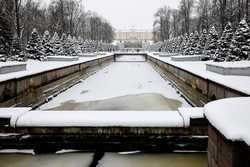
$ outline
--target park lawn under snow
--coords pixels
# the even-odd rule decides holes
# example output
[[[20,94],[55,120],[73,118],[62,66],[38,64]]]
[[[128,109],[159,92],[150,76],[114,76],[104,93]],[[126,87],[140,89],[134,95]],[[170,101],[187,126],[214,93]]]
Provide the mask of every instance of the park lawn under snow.
[[[68,61],[43,61],[29,60],[25,63],[27,63],[27,69],[26,71],[16,72],[5,74],[0,74],[0,82],[13,79],[20,78],[22,77],[40,73],[56,69],[82,63],[93,60],[112,55],[113,54],[109,54],[105,55],[102,55],[94,57],[80,57],[78,61],[66,62]],[[21,64],[17,62],[2,62],[4,63],[0,63],[0,67],[2,65],[6,65]]]
[[[206,64],[209,63],[213,63],[210,61],[199,61],[191,62],[193,61],[183,62],[179,62],[171,61],[171,57],[161,57],[151,54],[150,55],[150,56],[155,58],[172,65],[187,71],[191,73],[201,77],[205,79],[208,79],[214,82],[225,86],[243,93],[250,95],[250,77],[248,76],[243,76],[223,75],[212,72],[206,70]],[[250,61],[244,61],[240,62],[228,63],[223,62],[222,65],[228,67],[234,67],[238,66],[243,67],[250,66]]]
[[[90,101],[103,100],[118,97],[129,95],[135,95],[149,93],[161,94],[167,98],[177,100],[181,102],[183,107],[191,106],[179,95],[175,92],[177,91],[155,71],[150,64],[143,62],[116,62],[118,63],[113,63],[88,78],[77,85],[71,88],[65,92],[56,97],[51,101],[47,103],[40,107],[40,109],[45,110],[58,107],[63,103],[74,100],[74,102],[83,102]]]

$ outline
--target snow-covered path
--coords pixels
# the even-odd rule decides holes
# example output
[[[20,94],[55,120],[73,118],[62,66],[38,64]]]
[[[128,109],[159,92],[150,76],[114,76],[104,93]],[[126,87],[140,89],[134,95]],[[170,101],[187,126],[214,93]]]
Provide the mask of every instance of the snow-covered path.
[[[189,105],[180,95],[176,93],[176,90],[155,71],[151,66],[151,65],[145,62],[119,62],[117,63],[113,63],[88,78],[77,85],[71,88],[58,96],[51,101],[47,103],[39,108],[43,110],[54,109],[63,109],[65,108],[59,106],[68,104],[69,105],[82,103],[82,109],[86,110],[89,109],[96,109],[95,107],[91,107],[91,105],[106,105],[100,102],[103,100],[111,100],[115,98],[120,98],[122,101],[122,103],[129,103],[128,95],[134,95],[136,96],[144,94],[145,95],[158,95],[158,99],[163,99],[159,97],[160,96],[166,98],[165,101],[169,101],[171,103],[179,103],[178,107],[184,107]],[[141,104],[148,104],[147,108],[148,107],[157,100],[154,99],[150,104],[148,100],[144,100]],[[141,97],[136,97],[135,100],[141,100]],[[114,108],[119,110],[119,106]],[[94,101],[97,103],[89,103]],[[76,109],[73,106],[72,110]],[[72,109],[67,107],[65,109],[70,109]],[[108,110],[107,106],[105,109]],[[134,106],[136,104],[133,102]],[[140,101],[138,102],[140,105]]]

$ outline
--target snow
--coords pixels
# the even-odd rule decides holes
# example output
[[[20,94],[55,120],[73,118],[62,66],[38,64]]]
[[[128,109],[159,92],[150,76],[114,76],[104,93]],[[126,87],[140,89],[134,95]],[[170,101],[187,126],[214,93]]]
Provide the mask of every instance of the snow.
[[[79,59],[79,57],[75,56],[47,56],[47,61],[78,61]]]
[[[15,127],[111,127],[109,126],[116,127],[184,127],[185,123],[184,123],[182,118],[178,112],[168,111],[118,111],[74,111],[32,111],[19,117],[16,121]]]
[[[186,108],[188,107],[184,108],[183,107],[178,109],[180,113],[181,111],[182,115],[186,114],[191,118],[193,119],[204,118],[204,108],[200,107],[195,107],[191,108],[193,107]]]
[[[1,151],[0,149],[0,153],[3,154],[30,154],[35,155],[34,150],[24,150],[10,149],[2,149]]]
[[[236,61],[234,62],[222,62],[224,63],[218,62],[213,62],[207,63],[207,64],[211,65],[210,64],[214,66],[228,68],[250,68],[250,61]]]
[[[175,62],[170,60],[172,59],[165,57],[161,57],[151,54],[149,54],[150,56],[167,63],[184,70],[189,72],[202,78],[211,80],[212,81],[219,84],[223,85],[227,87],[238,91],[246,94],[250,95],[250,77],[248,76],[237,76],[229,75],[227,76],[208,71],[206,69],[206,65],[207,63],[211,63],[213,61],[199,61],[191,62],[193,61],[187,62]],[[247,63],[243,62],[243,66],[244,65]],[[242,62],[240,62],[235,63],[238,64]],[[227,65],[231,63],[225,63]],[[224,63],[223,61],[222,65]]]
[[[15,136],[20,136],[20,134],[14,133],[0,133],[0,137],[4,137]]]
[[[178,56],[171,56],[171,60],[174,61],[182,61],[180,62],[187,61],[199,61],[205,56],[203,55],[182,55]]]
[[[6,66],[20,65],[24,65],[27,63],[23,63],[14,61],[9,61],[11,62],[0,62],[0,68]]]
[[[189,127],[191,119],[195,119],[204,118],[204,108],[194,107],[195,108],[191,107],[181,107],[183,108],[179,108],[178,111],[179,113],[182,117],[184,121],[185,127]]]
[[[78,61],[70,62],[59,62],[55,61],[51,62],[46,61],[42,62],[43,61],[29,60],[27,62],[27,70],[25,71],[17,72],[9,74],[1,74],[0,77],[0,82],[8,80],[20,78],[36,74],[52,70],[58,69],[60,68],[78,64],[93,60],[99,59],[100,58],[107,57],[112,55],[114,55],[110,53],[110,54],[94,57],[80,57]],[[7,64],[11,64],[13,63],[7,62]]]
[[[31,108],[0,108],[0,118],[10,118],[15,116],[16,115],[17,115],[27,112],[31,110]]]
[[[182,107],[188,107],[190,106],[183,97],[177,94],[175,89],[171,87],[170,82],[166,81],[154,70],[150,64],[143,62],[120,62],[116,63],[113,63],[101,70],[96,73],[85,80],[64,92],[46,104],[40,107],[41,110],[45,110],[57,107],[66,102],[74,100],[75,103],[90,101],[102,100],[129,95],[133,95],[144,94],[149,93],[160,94],[170,99],[178,100],[182,103]],[[123,60],[126,58],[122,58]]]
[[[213,126],[229,140],[236,141],[243,141],[250,146],[250,113],[249,111],[250,99],[249,97],[243,98],[235,98],[225,99],[213,102],[210,103],[205,106],[205,115],[206,117]]]

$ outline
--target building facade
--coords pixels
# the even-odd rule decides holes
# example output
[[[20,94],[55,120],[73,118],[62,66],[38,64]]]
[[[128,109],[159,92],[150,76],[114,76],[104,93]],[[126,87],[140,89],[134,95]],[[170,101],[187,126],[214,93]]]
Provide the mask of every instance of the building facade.
[[[117,30],[115,33],[115,40],[120,41],[131,41],[131,42],[135,41],[139,42],[138,41],[142,42],[143,41],[152,41],[153,39],[153,34],[152,30],[140,30],[134,29],[131,29],[127,30]]]

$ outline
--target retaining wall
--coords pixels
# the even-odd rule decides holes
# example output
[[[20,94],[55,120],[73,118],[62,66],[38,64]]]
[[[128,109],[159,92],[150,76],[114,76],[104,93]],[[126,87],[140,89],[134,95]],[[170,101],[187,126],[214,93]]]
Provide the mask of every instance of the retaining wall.
[[[34,98],[38,98],[38,99],[42,96],[43,90],[40,89],[40,88],[57,81],[64,79],[64,83],[70,80],[75,77],[85,73],[87,69],[92,68],[98,65],[100,65],[106,62],[112,62],[113,60],[113,55],[81,63],[65,67],[55,69],[35,74],[26,76],[19,78],[12,79],[2,82],[0,82],[0,106],[8,107],[17,104],[19,107],[18,103],[28,96],[30,96],[29,100],[28,101],[33,99]]]
[[[234,142],[226,139],[220,132],[210,125],[208,129],[209,140],[208,143],[208,159],[209,167],[249,167],[250,165],[250,147],[245,144],[246,143],[240,142]]]
[[[212,81],[208,79],[203,78],[200,76],[194,74],[182,69],[162,61],[153,57],[149,56],[148,60],[157,65],[162,69],[172,74],[176,77],[182,80],[185,84],[190,85],[193,89],[197,90],[207,97],[208,99],[213,100],[221,99],[226,98],[233,97],[248,96],[248,95],[238,91],[219,84]]]

